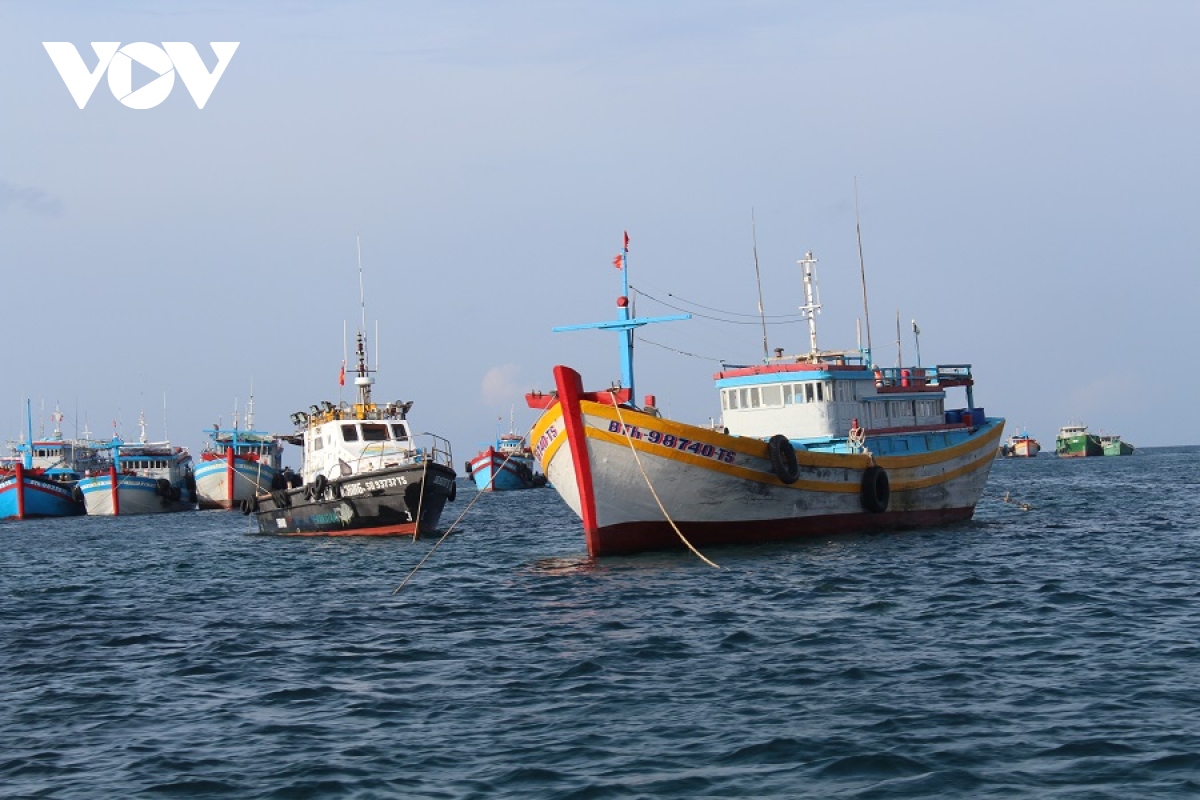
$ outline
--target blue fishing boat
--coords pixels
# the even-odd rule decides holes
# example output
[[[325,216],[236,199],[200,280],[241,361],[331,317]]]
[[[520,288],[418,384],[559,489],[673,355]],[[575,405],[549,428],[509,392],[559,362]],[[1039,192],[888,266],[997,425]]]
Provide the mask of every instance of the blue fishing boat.
[[[97,450],[86,440],[68,440],[63,436],[60,426],[63,415],[56,409],[52,417],[55,422],[55,428],[49,439],[33,439],[31,417],[27,401],[26,417],[27,433],[25,441],[8,443],[11,455],[0,460],[0,520],[79,515],[83,512],[83,505],[75,488],[84,470],[98,468],[102,462]]]
[[[282,468],[282,442],[271,433],[253,429],[253,397],[251,397],[245,417],[245,428],[239,427],[236,412],[231,428],[222,428],[219,423],[204,431],[208,440],[194,469],[194,474],[200,509],[235,509],[252,500],[258,493],[280,488],[278,483]]]
[[[126,443],[116,436],[105,446],[112,457],[106,470],[79,479],[77,496],[81,494],[88,516],[119,516],[196,510],[198,500],[191,456],[186,448],[172,445],[168,442],[150,442],[146,440],[144,415],[140,420],[141,436],[137,443]]]
[[[502,491],[536,488],[546,486],[546,477],[536,470],[533,454],[524,435],[515,432],[498,436],[494,445],[490,445],[465,464],[466,470],[474,481],[479,491]]]

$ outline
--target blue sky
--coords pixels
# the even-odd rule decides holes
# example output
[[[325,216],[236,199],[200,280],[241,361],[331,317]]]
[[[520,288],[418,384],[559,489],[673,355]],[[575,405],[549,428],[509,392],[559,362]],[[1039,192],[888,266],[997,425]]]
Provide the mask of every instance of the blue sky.
[[[819,260],[822,347],[853,347],[861,307],[854,211],[857,180],[876,360],[894,365],[897,312],[911,361],[911,319],[919,321],[923,363],[973,363],[978,403],[1050,445],[1059,425],[1076,420],[1144,446],[1200,443],[1185,404],[1200,388],[1188,361],[1198,337],[1198,98],[1200,7],[1190,2],[837,2],[780,2],[0,3],[0,249],[6,292],[0,435],[20,436],[26,396],[38,412],[61,404],[69,427],[134,437],[144,409],[151,435],[200,449],[203,429],[245,403],[253,385],[258,426],[285,432],[290,412],[338,395],[344,324],[353,332],[361,315],[354,238],[361,234],[368,331],[379,356],[377,399],[412,399],[415,426],[450,438],[460,463],[494,435],[498,418],[531,424],[522,393],[551,386],[554,363],[572,364],[598,389],[620,376],[615,334],[592,331],[552,334],[551,327],[611,318],[619,285],[611,260],[629,230],[631,282],[646,292],[745,315],[756,311],[751,219],[753,213],[767,314],[791,315],[802,301],[797,259],[811,249]],[[204,110],[197,109],[180,82],[161,106],[139,111],[121,106],[102,81],[84,110],[77,109],[41,42],[72,41],[92,67],[91,41],[192,42],[212,69],[211,41],[241,42]],[[675,418],[699,423],[720,412],[712,380],[719,359],[747,363],[761,355],[761,328],[700,319],[643,329],[637,384]],[[804,350],[807,331],[798,322],[770,326],[770,346]],[[643,297],[639,315],[676,313]]]

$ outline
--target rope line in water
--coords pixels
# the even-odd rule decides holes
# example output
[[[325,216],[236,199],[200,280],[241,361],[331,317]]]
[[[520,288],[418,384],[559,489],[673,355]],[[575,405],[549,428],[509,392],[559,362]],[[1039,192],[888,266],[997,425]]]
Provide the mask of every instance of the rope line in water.
[[[680,530],[665,508],[643,466],[630,434],[628,426],[624,423],[619,404],[617,403],[614,389],[613,407],[616,411],[617,415],[634,458],[648,487],[660,510],[679,538],[690,551],[707,564],[715,568],[720,569],[719,565],[707,558],[695,548]]]
[[[460,522],[475,503],[486,493],[480,490],[458,517],[396,588],[391,594],[395,595],[404,587]],[[494,472],[497,472],[505,466],[515,453],[511,452]],[[422,486],[422,500],[424,492],[424,486]]]

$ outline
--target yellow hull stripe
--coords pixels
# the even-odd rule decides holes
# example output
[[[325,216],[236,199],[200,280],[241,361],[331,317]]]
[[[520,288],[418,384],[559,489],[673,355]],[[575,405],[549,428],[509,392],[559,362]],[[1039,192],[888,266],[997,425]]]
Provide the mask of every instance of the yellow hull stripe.
[[[792,484],[785,484],[772,473],[759,471],[664,447],[591,426],[584,426],[587,438],[627,447],[631,444],[638,451],[746,480],[799,490],[826,492],[856,493],[861,490],[858,482],[842,482],[799,480]],[[896,480],[891,484],[894,490],[921,489],[947,482],[990,465],[1002,432],[1001,426],[997,426],[984,437],[932,453],[907,456],[880,456],[873,461],[889,471],[936,465],[982,450],[983,456],[952,470],[919,478]],[[672,434],[765,460],[769,458],[767,442],[743,437],[734,437],[624,409],[620,416],[609,406],[583,400],[580,407],[583,414]],[[800,466],[861,470],[871,465],[872,461],[869,455],[816,453],[798,448],[796,454]],[[565,438],[565,433],[542,455],[543,471],[550,460],[550,455]],[[540,419],[532,435],[536,436],[543,427]]]

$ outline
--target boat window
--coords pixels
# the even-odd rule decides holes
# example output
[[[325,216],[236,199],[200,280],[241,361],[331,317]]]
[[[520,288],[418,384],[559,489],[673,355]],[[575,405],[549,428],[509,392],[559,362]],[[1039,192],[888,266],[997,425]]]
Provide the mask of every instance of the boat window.
[[[735,410],[739,408],[738,397],[738,389],[730,389],[728,391],[729,409]]]
[[[750,408],[749,397],[749,390],[746,388],[742,388],[739,390],[740,398],[740,403],[742,408]]]
[[[729,406],[728,390],[722,390],[721,392],[722,410],[728,410]]]
[[[313,450],[319,450],[323,449],[323,437],[317,437],[312,440],[313,442]]]
[[[393,438],[399,440],[407,439],[408,435],[404,425],[399,423],[397,423],[392,425]]]
[[[818,402],[824,401],[823,390],[823,383],[816,383],[816,398]]]
[[[786,384],[782,387],[783,395],[783,405],[789,405],[793,403],[793,388],[791,384]]]
[[[759,387],[750,387],[750,403],[751,407],[756,408],[760,407],[760,392]]]
[[[805,392],[806,402],[813,402],[814,391],[812,383],[804,384]]]
[[[352,424],[345,424],[341,426],[342,430],[343,440],[348,442],[357,441],[359,438],[356,425]]]
[[[386,441],[388,438],[388,429],[387,425],[378,423],[372,424],[365,423],[361,425],[362,431],[362,437],[364,441]]]
[[[781,393],[782,389],[778,384],[771,386],[766,386],[762,387],[762,401],[764,406],[777,407],[782,405]]]

